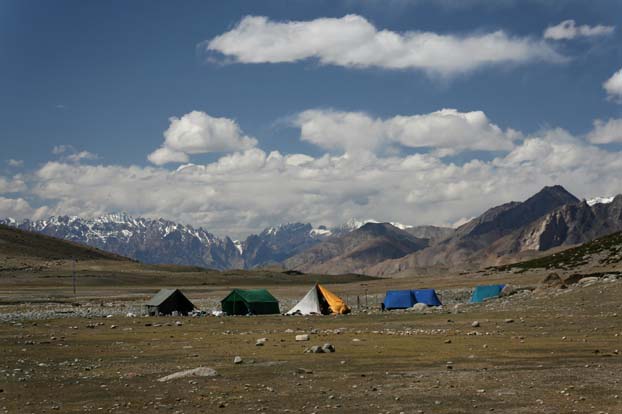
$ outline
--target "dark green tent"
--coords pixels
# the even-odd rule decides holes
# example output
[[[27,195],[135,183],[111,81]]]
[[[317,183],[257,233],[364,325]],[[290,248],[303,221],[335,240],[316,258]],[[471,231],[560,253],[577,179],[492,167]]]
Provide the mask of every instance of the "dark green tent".
[[[278,300],[265,289],[255,289],[249,290],[235,289],[221,301],[222,311],[229,315],[265,314],[276,314],[280,313]]]

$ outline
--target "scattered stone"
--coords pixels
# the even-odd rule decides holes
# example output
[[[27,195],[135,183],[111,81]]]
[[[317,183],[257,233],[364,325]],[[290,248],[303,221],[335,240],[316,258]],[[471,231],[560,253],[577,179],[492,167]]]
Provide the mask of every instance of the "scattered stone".
[[[235,356],[233,363],[236,364],[241,364],[243,361],[241,357],[239,356]]]
[[[309,339],[310,339],[308,334],[299,334],[301,335],[296,335],[295,340],[298,341],[309,341]]]
[[[181,326],[183,325],[181,321],[176,321],[175,324],[177,326]]]
[[[503,321],[506,323],[513,323],[514,321],[513,319],[509,318],[508,318]]]
[[[321,347],[317,345],[313,345],[309,350],[310,353],[323,353],[325,352],[322,347]]]
[[[478,327],[480,326],[480,322],[478,321],[473,321],[471,325],[473,327]]]
[[[453,342],[449,339],[447,339],[443,342],[446,344],[450,344]]]
[[[335,352],[335,348],[332,344],[328,343],[326,343],[322,346],[322,350],[327,353],[330,353]]]
[[[427,311],[428,310],[428,306],[426,304],[422,303],[417,303],[411,308],[409,308],[413,311],[419,313],[423,313]]]
[[[264,345],[267,340],[267,338],[260,338],[256,340],[256,344],[254,345],[259,346],[264,346]]]
[[[213,377],[217,375],[217,373],[214,369],[207,367],[198,367],[198,368],[181,371],[168,375],[157,380],[160,382],[164,382],[172,380],[181,378],[194,377]]]

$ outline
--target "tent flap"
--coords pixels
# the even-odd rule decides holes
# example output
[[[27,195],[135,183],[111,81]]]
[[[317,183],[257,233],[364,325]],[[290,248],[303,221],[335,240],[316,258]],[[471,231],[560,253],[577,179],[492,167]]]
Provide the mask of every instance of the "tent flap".
[[[318,284],[317,288],[319,292],[323,297],[326,301],[332,313],[339,314],[346,314],[351,311],[345,302],[338,296],[322,286]]]

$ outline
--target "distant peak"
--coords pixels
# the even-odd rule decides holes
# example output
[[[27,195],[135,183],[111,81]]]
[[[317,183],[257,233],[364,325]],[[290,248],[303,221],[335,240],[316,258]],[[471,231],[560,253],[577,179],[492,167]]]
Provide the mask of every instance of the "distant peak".
[[[555,185],[553,186],[546,186],[528,200],[539,200],[544,198],[553,199],[559,201],[563,204],[574,203],[581,201],[561,185]]]

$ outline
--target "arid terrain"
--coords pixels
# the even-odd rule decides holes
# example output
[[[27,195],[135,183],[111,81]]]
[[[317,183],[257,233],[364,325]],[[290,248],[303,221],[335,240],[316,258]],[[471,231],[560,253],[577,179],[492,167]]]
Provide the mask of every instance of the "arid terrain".
[[[149,266],[35,234],[7,230],[0,247],[5,261],[0,279],[0,377],[0,413],[144,412],[197,413],[214,412],[284,412],[465,413],[488,412],[515,413],[618,413],[622,411],[622,302],[622,283],[618,263],[605,263],[617,249],[617,235],[545,260],[465,274],[443,272],[378,279],[357,275],[330,276],[291,274],[276,270],[219,272],[179,266]],[[161,287],[181,288],[199,309],[218,309],[219,302],[232,287],[266,287],[279,299],[282,313],[291,307],[317,280],[348,301],[354,313],[340,316],[144,317],[143,303]],[[422,313],[411,310],[380,312],[378,306],[386,289],[435,287],[445,305]],[[477,304],[466,304],[472,286],[498,282],[512,285],[511,295]],[[204,367],[210,375],[158,381],[169,374]],[[328,343],[335,347],[335,353],[304,353],[307,348]],[[567,284],[541,283],[554,269]],[[76,265],[77,292],[74,297],[72,286],[73,263],[66,255],[79,259]],[[296,341],[296,335],[308,334],[309,341]],[[577,284],[578,280],[593,273],[597,276]],[[581,263],[568,262],[580,255]]]

